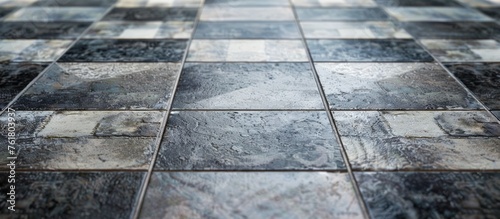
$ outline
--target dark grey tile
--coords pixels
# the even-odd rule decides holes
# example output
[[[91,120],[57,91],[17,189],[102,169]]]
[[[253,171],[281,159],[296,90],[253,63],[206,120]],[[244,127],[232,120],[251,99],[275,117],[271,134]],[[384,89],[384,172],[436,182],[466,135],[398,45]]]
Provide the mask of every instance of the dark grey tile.
[[[305,21],[299,22],[304,32],[304,37],[311,39],[389,39],[393,38],[398,39],[413,39],[400,25],[396,25],[391,22],[380,21],[370,22],[358,22],[332,21],[328,22],[320,21],[322,22],[314,21]]]
[[[497,0],[455,0],[471,7],[487,8],[492,7],[500,7],[500,2]]]
[[[500,62],[500,42],[490,39],[477,40],[445,39],[423,39],[419,41],[428,49],[428,51],[435,57],[442,62]]]
[[[230,0],[205,0],[205,5],[208,6],[227,6],[231,7],[246,6],[289,6],[289,1],[287,0],[275,0],[271,1],[267,0],[236,0],[238,1]]]
[[[91,24],[90,22],[0,22],[0,38],[7,39],[74,39],[84,32]]]
[[[145,174],[140,172],[67,172],[63,173],[57,172],[17,172],[16,176],[15,191],[16,211],[12,212],[7,209],[8,203],[5,201],[0,202],[0,218],[12,219],[17,218],[80,218],[84,219],[99,218],[130,218],[139,192],[141,183]],[[10,190],[9,186],[14,184],[8,184],[7,181],[9,174],[4,172],[0,174],[2,182],[0,188],[2,200],[7,200],[7,194]]]
[[[294,39],[301,38],[298,27],[295,22],[200,22],[197,27],[194,38],[203,39],[215,39],[219,38],[232,39]]]
[[[106,21],[95,23],[89,31],[85,34],[84,38],[95,39],[167,39],[171,38],[178,39],[189,39],[193,30],[193,26],[194,22],[189,21],[185,22],[181,21],[173,21],[165,22],[157,21],[147,22],[125,21]]]
[[[309,65],[308,63],[255,63],[251,64],[237,63],[198,64],[194,63],[187,63],[184,67],[176,93],[173,108],[196,109],[323,109],[322,102]]]
[[[459,7],[462,5],[457,2],[453,0],[417,0],[419,1],[411,0],[374,0],[376,1],[378,5],[382,6],[391,7],[433,7],[440,6],[445,7],[443,6],[452,7]]]
[[[37,76],[49,65],[47,64],[25,63],[0,63],[0,110],[7,106],[7,104],[33,80]]]
[[[12,12],[18,9],[19,8],[9,7],[0,7],[0,18],[2,18]]]
[[[95,21],[99,19],[103,16],[107,9],[106,7],[24,7],[10,14],[4,18],[7,21],[24,21],[47,22],[59,21],[74,22],[90,22]]]
[[[170,62],[180,62],[187,46],[187,40],[127,40],[93,39],[82,39],[75,44],[58,60],[64,62],[107,62],[111,61],[124,62],[159,62],[163,61]]]
[[[288,112],[204,112],[185,111],[181,112],[175,112],[170,116],[166,131],[155,167],[160,170],[166,169],[171,170],[253,170],[326,169],[330,170],[345,169],[337,142],[325,112],[300,112],[296,111]]]
[[[494,8],[479,8],[480,11],[485,14],[497,20],[500,20],[500,7],[496,7]]]
[[[197,13],[198,8],[192,8],[174,7],[170,8],[150,7],[143,7],[139,8],[113,8],[101,21],[194,21]]]
[[[417,38],[438,39],[484,39],[495,38],[500,37],[500,25],[492,22],[404,22],[403,26],[410,34]]]
[[[493,109],[500,109],[500,63],[471,63],[469,64],[446,64],[445,66],[460,80],[464,83],[466,87],[474,93],[488,108]]]
[[[500,111],[492,111],[492,112],[500,121]]]
[[[443,172],[433,173],[379,173],[355,173],[362,195],[372,218],[406,218],[410,219],[427,218],[497,218],[500,213],[500,203],[498,199],[500,193],[500,189],[498,186],[500,182],[500,173],[447,173]]]
[[[433,61],[433,58],[422,48],[412,40],[401,40],[397,39],[391,40],[378,40],[307,40],[308,46],[314,61],[375,61],[386,62],[390,61],[397,62],[424,62]]]
[[[206,21],[263,21],[267,22],[272,21],[294,21],[295,19],[293,11],[291,7],[233,7],[227,6],[225,7],[204,7],[201,15],[199,20]]]
[[[476,10],[468,8],[460,7],[390,7],[385,9],[388,14],[401,21],[435,21],[433,22],[442,21],[450,22],[453,21],[492,21],[492,19]]]
[[[105,7],[113,5],[117,0],[89,0],[81,1],[61,0],[39,0],[34,3],[30,6],[36,6],[57,7]]]
[[[296,10],[299,20],[304,21],[367,21],[373,21],[388,20],[388,16],[382,9],[378,8],[297,8]]]

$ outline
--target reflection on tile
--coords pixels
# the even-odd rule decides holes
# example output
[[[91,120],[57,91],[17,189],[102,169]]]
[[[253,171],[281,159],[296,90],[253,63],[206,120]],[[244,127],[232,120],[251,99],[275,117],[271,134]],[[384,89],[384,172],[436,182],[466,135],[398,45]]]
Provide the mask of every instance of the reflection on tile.
[[[203,21],[287,21],[287,20],[291,21],[295,20],[295,18],[292,9],[288,7],[236,7],[205,7],[201,15],[200,19]]]
[[[466,91],[443,69],[439,65],[432,63],[316,63],[315,65],[329,103],[332,109],[445,109],[482,108],[472,96],[468,95]]]
[[[441,39],[487,39],[491,38],[500,37],[500,25],[492,22],[406,22],[402,24],[406,30],[416,38]]]
[[[11,14],[4,19],[10,21],[34,21],[41,22],[64,21],[75,21],[90,22],[99,19],[106,11],[106,7],[27,7],[19,10]]]
[[[394,38],[411,38],[411,36],[402,28],[396,26],[389,22],[300,22],[306,38],[313,38],[336,39],[346,38],[355,39],[371,39]]]
[[[22,172],[16,174],[15,195],[16,201],[15,214],[7,209],[7,201],[1,202],[0,218],[127,218],[131,217],[134,204],[138,194],[144,173],[136,172],[66,172],[62,173],[58,172]],[[0,197],[4,200],[8,199],[5,194],[9,192],[9,188],[10,184],[2,183],[0,187],[1,193]],[[7,182],[8,177],[8,173],[0,173],[0,178],[3,182]]]
[[[0,22],[0,38],[9,39],[74,39],[78,37],[86,29],[90,26],[91,22],[32,22]]]
[[[378,6],[371,0],[292,0],[292,2],[295,6],[300,7],[373,7]]]
[[[276,64],[262,63],[243,64],[239,63],[195,64],[188,63],[185,66],[176,92],[174,104],[174,108],[203,109],[322,109],[323,107],[311,70],[308,63],[280,63]]]
[[[186,111],[182,112],[174,112],[170,117],[155,168],[159,169],[180,170],[206,170],[223,169],[227,170],[242,169],[250,170],[317,169],[345,169],[338,145],[326,114],[322,112],[299,112],[295,111],[281,112],[216,112],[212,111],[202,112]]]
[[[412,40],[401,40],[396,40],[307,40],[308,46],[314,61],[390,61],[398,62],[433,61],[433,58],[422,48]]]
[[[370,215],[374,218],[407,218],[411,219],[426,218],[496,218],[500,213],[500,203],[497,198],[500,196],[500,190],[498,186],[500,182],[500,173],[447,173],[443,172],[431,173],[389,173],[377,172],[379,173],[355,173],[361,192],[369,211]]]
[[[46,111],[16,111],[17,122],[16,127],[18,138],[15,145],[19,150],[17,156],[16,164],[17,169],[41,169],[45,170],[64,169],[148,169],[154,149],[154,145],[162,118],[162,112],[129,111],[125,112],[113,111],[66,111],[62,112]],[[6,155],[0,158],[0,169],[7,169],[7,147],[0,149],[0,154]],[[7,116],[3,114],[0,118],[1,124],[6,124]],[[7,127],[2,126],[1,135],[6,137]],[[5,137],[0,137],[0,141],[6,141]]]
[[[297,8],[296,10],[299,20],[304,21],[329,21],[327,20],[336,21],[368,21],[387,20],[389,16],[387,16],[382,9],[376,8]]]
[[[386,8],[386,11],[392,16],[396,18],[401,21],[491,21],[492,19],[486,16],[475,10],[471,9],[456,7],[394,7],[390,8]]]
[[[287,0],[275,0],[271,1],[267,0],[236,0],[238,1],[230,0],[205,0],[204,2],[206,6],[224,6],[228,7],[247,6],[289,6],[289,1]]]
[[[493,40],[421,40],[421,43],[438,59],[443,62],[470,62],[474,61],[487,62],[491,62],[500,61],[500,42]]]
[[[158,39],[163,38],[188,39],[193,31],[193,22],[172,21],[168,22],[141,22],[119,21],[113,21],[109,22],[96,22],[83,38],[96,38],[119,39]]]
[[[287,61],[291,62],[295,61],[304,62],[308,61],[305,49],[301,41],[297,40],[193,40],[188,54],[187,61],[230,61],[251,62],[268,61],[272,62]]]
[[[456,0],[463,3],[464,4],[468,5],[472,7],[500,7],[500,1],[498,0]]]
[[[464,83],[467,88],[473,92],[488,108],[493,109],[500,109],[500,63],[472,63],[470,64],[447,64],[446,67],[459,79]]]
[[[24,6],[28,6],[39,0],[0,0],[0,7],[15,7]]]
[[[22,62],[26,61],[39,62],[51,62],[62,54],[72,42],[71,40],[0,40],[0,61],[5,61]]]
[[[87,40],[80,40],[63,55],[59,61],[68,62],[104,62],[108,61],[129,62],[158,62],[162,61],[171,62],[180,62],[187,46],[187,40],[120,40],[98,39],[93,40],[89,39]]]
[[[194,37],[195,38],[203,38],[207,39],[228,38],[236,39],[240,38],[251,39],[298,39],[302,38],[295,22],[284,22],[199,22]]]
[[[434,7],[438,6],[455,7],[462,7],[459,3],[454,0],[417,0],[419,1],[411,0],[375,0],[380,6],[393,7]]]
[[[101,21],[194,21],[197,13],[197,8],[189,8],[175,7],[171,8],[149,7],[144,7],[140,8],[113,8]]]
[[[500,20],[500,4],[498,7],[492,8],[480,8],[479,10],[483,13],[497,20]]]
[[[33,4],[31,5],[34,6],[57,7],[108,7],[112,5],[117,1],[115,0],[86,0],[82,1],[68,0],[39,0]]]
[[[406,112],[392,111],[377,112],[373,111],[367,112],[334,112],[334,116],[351,164],[354,169],[398,170],[403,169],[441,169],[451,170],[460,169],[465,170],[492,169],[496,170],[500,169],[500,125],[494,117],[484,111],[471,112],[467,111],[412,111]]]
[[[22,63],[0,63],[0,110],[7,106],[7,104],[33,80],[40,73],[46,68],[48,64]]]
[[[191,172],[177,173],[155,172],[152,176],[151,182],[148,188],[140,218],[148,219],[159,218],[281,218],[285,219],[294,218],[364,218],[357,200],[348,175],[344,173],[308,172]]]
[[[172,63],[59,63],[50,67],[44,75],[32,86],[23,95],[15,104],[15,109],[120,109],[165,109],[177,75],[180,65]]]

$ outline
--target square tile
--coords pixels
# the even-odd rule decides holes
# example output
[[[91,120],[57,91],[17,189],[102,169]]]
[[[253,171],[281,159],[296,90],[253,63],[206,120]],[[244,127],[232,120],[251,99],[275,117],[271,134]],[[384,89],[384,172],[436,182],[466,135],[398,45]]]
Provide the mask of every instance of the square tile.
[[[270,21],[272,22],[247,22],[202,22],[198,23],[194,37],[200,39],[215,39],[219,38],[226,39],[301,39],[301,35],[295,22],[290,21],[278,22]]]
[[[462,5],[454,0],[416,0],[418,1],[412,0],[374,0],[379,4],[377,5],[388,7],[461,7]]]
[[[297,7],[372,7],[377,6],[376,3],[371,0],[291,0],[293,4]]]
[[[205,7],[202,12],[200,20],[205,21],[291,21],[295,20],[294,13],[290,7]]]
[[[500,143],[500,125],[496,118],[484,111],[384,111],[380,112],[374,111],[365,112],[357,111],[345,111],[341,112],[334,112],[334,117],[351,164],[353,169],[360,170],[478,170],[500,170],[500,151],[498,147]]]
[[[401,27],[397,26],[390,22],[315,22],[308,22],[304,21],[300,23],[304,32],[305,38],[326,39],[379,39],[392,38],[411,39],[411,36]]]
[[[75,39],[79,37],[91,24],[90,22],[34,22],[0,22],[0,38],[7,39]]]
[[[445,66],[471,91],[490,109],[500,109],[500,63],[471,63],[469,64],[446,64]]]
[[[201,0],[118,0],[116,4],[115,3],[115,7],[200,7],[201,5]]]
[[[166,39],[170,38],[177,39],[189,39],[193,30],[193,22],[190,21],[186,22],[181,21],[157,22],[141,22],[119,21],[104,21],[95,23],[83,38],[91,38],[120,39]]]
[[[166,131],[155,166],[156,170],[307,170],[314,169],[331,170],[346,169],[333,131],[325,112],[301,111],[254,112],[250,111],[240,112],[223,112],[207,111],[203,112],[187,111],[173,112],[170,116]]]
[[[195,20],[198,9],[196,8],[170,7],[172,8],[150,7],[142,7],[138,8],[113,8],[101,21],[193,21]]]
[[[386,8],[387,13],[401,21],[465,21],[492,21],[492,19],[475,10],[466,8],[454,7],[393,7],[389,8]]]
[[[117,0],[86,0],[82,1],[62,0],[39,0],[32,4],[32,6],[54,7],[108,7],[113,5],[116,1]]]
[[[498,7],[490,8],[480,8],[479,10],[483,13],[494,19],[498,20],[496,21],[500,20],[500,4]]]
[[[439,60],[443,62],[500,62],[500,42],[493,40],[432,40],[419,40],[428,50],[432,54]]]
[[[184,67],[176,93],[173,107],[185,109],[324,109],[321,100],[309,63],[250,63],[246,64],[240,63],[216,63],[212,64],[194,63],[187,63]]]
[[[375,40],[306,40],[312,57],[314,61],[349,61],[353,62],[360,61],[396,62],[426,62],[433,61],[433,58],[422,48],[418,44],[412,40],[406,40],[394,39],[390,40],[380,39]]]
[[[481,107],[477,101],[470,95],[443,69],[437,63],[316,63],[315,65],[330,106],[333,109],[418,109],[422,110],[427,109],[480,109]]]
[[[0,61],[25,62],[25,61],[36,62],[51,62],[58,58],[70,45],[72,41],[70,40],[0,40]]]
[[[290,62],[308,62],[306,51],[301,41],[299,40],[192,40],[188,55],[187,61],[205,61],[209,62],[216,61],[241,62],[281,62],[285,61]]]
[[[493,38],[500,37],[500,25],[492,22],[406,22],[402,24],[405,29],[416,38],[437,39],[488,39]]]
[[[268,6],[266,7],[273,6],[289,6],[289,1],[287,0],[274,0],[272,1],[266,0],[218,0],[205,0],[204,2],[206,6],[212,6],[233,7],[239,7],[244,6],[242,7],[263,6]]]
[[[22,8],[11,14],[5,17],[5,21],[33,21],[42,22],[65,21],[69,21],[74,22],[78,21],[85,22],[91,22],[99,19],[103,16],[107,9],[108,8],[102,7],[25,7],[27,8]]]
[[[347,173],[307,172],[187,172],[173,173],[165,172],[154,172],[149,185],[140,217],[145,219],[162,218],[279,218],[285,219],[318,217],[323,218],[364,218]]]
[[[0,65],[0,109],[2,109],[8,105],[8,103],[12,101],[16,95],[20,93],[26,86],[46,68],[49,64],[25,63],[10,63],[2,62]]]
[[[109,62],[113,61],[118,62],[180,62],[187,46],[187,40],[130,40],[120,39],[116,40],[112,39],[84,39],[77,42],[58,60],[64,62]]]
[[[166,109],[180,66],[176,63],[58,63],[51,66],[41,78],[27,90],[15,104],[14,108],[19,110],[34,109],[87,109]]]
[[[388,16],[382,9],[378,8],[296,8],[297,15],[299,20],[304,21],[379,21],[388,20]]]
[[[456,0],[466,5],[473,7],[499,7],[500,5],[500,0]]]

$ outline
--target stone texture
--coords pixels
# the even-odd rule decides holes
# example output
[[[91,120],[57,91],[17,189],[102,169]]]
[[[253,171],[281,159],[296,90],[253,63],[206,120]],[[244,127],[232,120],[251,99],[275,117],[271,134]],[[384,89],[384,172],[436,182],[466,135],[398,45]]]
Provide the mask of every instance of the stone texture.
[[[389,22],[318,22],[310,22],[304,21],[300,23],[304,32],[306,38],[325,39],[377,39],[394,38],[409,39],[411,37],[404,29]]]
[[[72,41],[70,40],[0,40],[0,61],[3,62],[11,61],[12,62],[51,62],[58,58],[70,45]]]
[[[421,40],[421,42],[428,50],[432,54],[438,59],[442,62],[500,62],[500,42],[493,40],[489,39],[479,40],[458,40],[460,39],[453,40],[429,39],[427,40]]]
[[[378,8],[296,8],[297,15],[299,20],[304,21],[364,21],[368,20],[375,21],[381,21],[388,20],[388,16],[382,9]]]
[[[295,22],[290,21],[278,22],[267,22],[255,21],[251,22],[246,21],[246,22],[199,22],[197,28],[194,38],[203,39],[217,39],[219,38],[226,39],[300,39],[301,37],[299,30]]]
[[[475,10],[466,8],[456,7],[395,7],[393,8],[386,8],[386,12],[390,15],[401,21],[408,21],[412,22],[419,21],[492,21],[492,19]]]
[[[8,103],[12,101],[16,95],[20,93],[26,86],[46,68],[49,64],[39,63],[0,63],[0,109],[2,109],[8,105]]]

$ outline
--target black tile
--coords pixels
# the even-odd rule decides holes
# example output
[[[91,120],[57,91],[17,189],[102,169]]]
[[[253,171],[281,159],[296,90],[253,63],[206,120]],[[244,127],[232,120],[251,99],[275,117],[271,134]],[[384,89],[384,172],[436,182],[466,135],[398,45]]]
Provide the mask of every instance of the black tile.
[[[0,38],[7,39],[72,39],[76,38],[88,28],[91,24],[91,22],[0,22]]]
[[[478,10],[479,10],[485,14],[497,20],[500,20],[500,7],[497,7],[493,8],[478,8]]]
[[[453,0],[375,0],[377,4],[381,6],[396,7],[400,6],[407,7],[428,7],[430,6],[434,7],[439,6],[456,7],[460,7],[461,5],[455,1]]]
[[[217,38],[246,39],[290,39],[301,38],[298,27],[295,22],[200,22],[197,27],[194,38],[217,39]]]
[[[407,32],[417,38],[438,39],[486,39],[500,37],[500,25],[492,22],[404,22],[403,26]]]
[[[68,0],[40,0],[31,5],[33,6],[52,7],[104,7],[113,5],[117,0],[86,0],[82,1]]]
[[[3,108],[20,92],[40,73],[49,65],[47,64],[23,63],[0,63],[0,108]]]
[[[197,13],[197,8],[114,8],[101,20],[106,21],[194,21]]]
[[[379,20],[387,20],[388,16],[382,9],[378,8],[297,8],[296,10],[299,20],[304,21],[314,20],[317,21],[327,21],[325,20],[334,21],[361,21],[370,20],[374,21]]]

